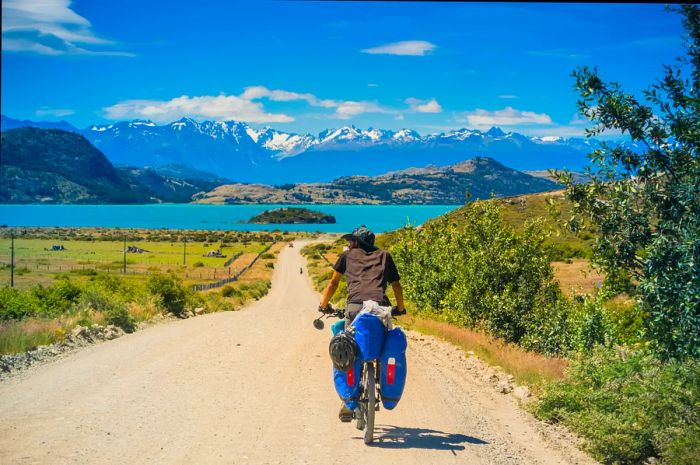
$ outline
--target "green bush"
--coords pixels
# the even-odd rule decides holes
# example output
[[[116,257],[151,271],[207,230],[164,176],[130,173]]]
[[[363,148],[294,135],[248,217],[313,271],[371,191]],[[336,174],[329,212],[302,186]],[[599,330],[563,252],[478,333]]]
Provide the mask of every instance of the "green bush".
[[[599,460],[606,464],[638,464],[651,456],[660,457],[665,464],[681,465],[697,463],[700,440],[697,433],[700,422],[700,362],[696,360],[664,363],[656,356],[648,352],[597,347],[589,354],[580,354],[573,359],[565,379],[546,386],[539,399],[532,408],[539,417],[551,422],[561,422],[586,438],[586,448]]]
[[[263,259],[274,259],[275,257],[276,256],[272,253],[266,252],[267,253],[263,253],[260,258]]]
[[[268,280],[256,280],[246,283],[242,283],[239,289],[241,290],[244,298],[251,298],[257,300],[267,294],[267,293],[272,283]]]
[[[241,293],[236,287],[229,285],[227,285],[222,288],[221,293],[222,297],[236,297],[241,295]]]
[[[204,267],[204,263],[200,261],[196,261],[198,262],[194,262],[192,266],[195,267]]]
[[[135,323],[135,319],[130,315],[126,306],[124,305],[116,305],[106,313],[106,317],[107,323],[117,326],[121,328],[126,332],[132,332],[136,329]]]
[[[182,317],[185,310],[187,298],[187,289],[183,286],[176,279],[171,276],[161,275],[155,275],[150,277],[147,283],[147,288],[150,293],[159,299],[160,305],[166,310],[176,316]]]
[[[41,305],[36,295],[30,291],[23,291],[5,286],[0,289],[0,320],[16,320],[35,315],[36,311]]]
[[[545,321],[559,310],[563,298],[553,275],[548,253],[543,245],[545,237],[537,223],[530,223],[521,234],[503,221],[500,206],[494,202],[466,205],[458,224],[447,219],[430,222],[419,231],[412,228],[405,228],[391,249],[401,273],[406,296],[420,308],[433,311],[449,322],[482,329],[507,341],[518,343],[530,332],[540,331],[539,326],[532,324],[534,319]],[[540,339],[550,338],[551,328]],[[549,351],[558,352],[559,343]]]
[[[267,262],[265,265],[266,268],[274,269],[274,267],[275,267],[273,262]]]
[[[118,294],[115,294],[99,286],[92,285],[87,287],[81,295],[78,304],[78,308],[85,314],[83,323],[86,323],[88,319],[87,315],[90,310],[104,312],[107,323],[117,326],[128,332],[132,332],[135,328],[135,322],[128,311],[127,305]]]

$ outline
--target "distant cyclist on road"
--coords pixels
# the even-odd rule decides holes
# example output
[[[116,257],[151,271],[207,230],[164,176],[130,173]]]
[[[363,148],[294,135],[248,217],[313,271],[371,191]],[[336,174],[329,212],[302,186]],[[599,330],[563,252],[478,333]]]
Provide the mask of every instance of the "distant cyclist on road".
[[[391,284],[396,299],[397,307],[395,314],[404,314],[405,310],[402,289],[399,281],[400,277],[393,259],[389,252],[380,249],[374,245],[375,234],[363,225],[352,232],[343,236],[348,242],[348,249],[341,254],[333,268],[334,272],[331,279],[324,292],[319,307],[319,311],[326,311],[332,298],[338,287],[342,275],[346,276],[348,294],[345,317],[347,328],[362,308],[363,302],[369,300],[375,301],[382,306],[392,306],[386,294],[387,284]],[[353,413],[343,404],[339,413],[340,421],[351,421]]]

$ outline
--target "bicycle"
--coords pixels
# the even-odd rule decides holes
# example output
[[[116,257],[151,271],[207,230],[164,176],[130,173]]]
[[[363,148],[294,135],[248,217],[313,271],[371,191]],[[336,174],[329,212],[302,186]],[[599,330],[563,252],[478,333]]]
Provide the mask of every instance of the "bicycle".
[[[374,435],[375,415],[378,410],[381,399],[380,378],[381,380],[381,364],[378,358],[373,360],[363,361],[361,371],[359,400],[353,416],[356,421],[356,426],[358,430],[364,430],[363,440],[366,445],[373,443]],[[345,311],[342,309],[334,309],[329,305],[328,309],[324,311],[319,309],[322,314],[313,322],[315,329],[323,329],[325,325],[321,319],[330,317],[345,318]],[[392,307],[392,317],[398,315],[405,314],[405,311],[399,313],[397,307]]]

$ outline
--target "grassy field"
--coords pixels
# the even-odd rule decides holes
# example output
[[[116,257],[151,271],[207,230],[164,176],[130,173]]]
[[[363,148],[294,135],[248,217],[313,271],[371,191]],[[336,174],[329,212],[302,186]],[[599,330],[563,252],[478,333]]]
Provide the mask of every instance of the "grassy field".
[[[548,192],[491,200],[497,202],[504,208],[502,212],[504,221],[518,230],[522,230],[527,221],[541,219],[544,227],[550,234],[545,243],[557,249],[561,258],[590,258],[592,245],[595,239],[591,232],[585,231],[579,234],[574,234],[561,228],[556,215],[566,218],[571,214],[571,203],[564,196],[564,191],[553,191]],[[457,209],[447,214],[448,217],[459,223],[461,218],[461,209]]]
[[[15,232],[14,255],[15,260],[14,289],[6,287],[10,280],[10,239],[8,230],[0,230],[0,308],[0,355],[20,352],[63,340],[76,325],[117,324],[127,330],[160,314],[174,313],[167,303],[166,292],[185,300],[184,314],[191,314],[197,307],[199,312],[235,311],[250,301],[259,299],[268,292],[278,252],[290,241],[308,234],[236,232],[145,230],[124,230],[85,228],[29,228]],[[191,286],[220,280],[236,274],[245,267],[245,272],[234,282],[203,292],[192,291]],[[175,281],[159,290],[153,290],[152,280],[161,278]],[[123,273],[124,237],[128,238],[125,245],[144,251],[126,253],[126,273]],[[64,295],[54,289],[68,289],[72,300],[59,305]],[[218,249],[224,257],[206,257],[207,252]],[[22,307],[26,313],[20,317],[13,316],[13,310]],[[51,251],[52,245],[62,245],[65,250]],[[247,269],[259,254],[259,259]]]
[[[290,234],[246,233],[234,234],[227,232],[220,235],[209,231],[201,233],[190,232],[189,237],[183,236],[181,231],[171,235],[163,231],[133,230],[124,231],[79,229],[58,231],[36,229],[14,238],[15,273],[14,278],[15,287],[21,288],[39,284],[48,285],[58,277],[67,275],[80,280],[99,273],[122,274],[128,278],[139,279],[137,275],[157,273],[172,273],[186,284],[205,283],[229,277],[246,266],[266,247],[274,240],[281,241],[290,240],[295,236]],[[10,237],[0,237],[0,284],[8,284],[10,280]],[[120,234],[127,236],[126,246],[138,248],[141,252],[126,252],[126,274],[123,273],[124,263],[124,241],[116,239]],[[207,252],[219,250],[224,257],[207,257]],[[66,250],[51,251],[52,245],[62,245]]]
[[[3,313],[0,317],[0,355],[30,350],[39,346],[62,341],[75,326],[116,324],[129,332],[138,323],[149,320],[159,314],[175,313],[168,305],[167,292],[184,300],[184,309],[176,316],[185,316],[195,311],[205,313],[237,310],[250,301],[263,297],[270,288],[272,275],[278,253],[293,237],[286,237],[275,243],[249,268],[234,282],[203,292],[195,292],[190,289],[191,284],[217,280],[228,276],[228,269],[220,265],[230,257],[237,257],[230,266],[234,273],[247,266],[272,243],[261,241],[234,242],[221,248],[226,258],[206,258],[200,256],[212,248],[212,244],[192,242],[187,245],[187,265],[177,264],[183,257],[172,249],[183,245],[166,242],[136,241],[126,245],[135,245],[150,252],[139,254],[128,254],[127,274],[121,274],[121,262],[123,242],[108,240],[67,240],[59,242],[66,247],[65,251],[49,252],[44,249],[57,242],[46,239],[23,238],[15,241],[16,258],[20,265],[15,281],[15,289],[0,289],[0,309]],[[41,304],[46,298],[55,299],[57,295],[72,296],[72,301],[67,301],[61,310],[55,310],[52,303]],[[30,314],[20,318],[12,317],[13,308],[26,307],[29,301]],[[154,290],[152,280],[161,278],[175,281],[171,284]],[[54,290],[56,286],[70,291],[57,294]],[[48,286],[43,289],[35,284]]]

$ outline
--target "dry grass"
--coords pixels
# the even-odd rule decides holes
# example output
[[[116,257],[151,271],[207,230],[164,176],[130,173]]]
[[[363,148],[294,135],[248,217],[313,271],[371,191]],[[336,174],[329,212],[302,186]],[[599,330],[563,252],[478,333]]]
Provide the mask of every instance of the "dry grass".
[[[555,279],[560,283],[560,287],[564,293],[572,295],[575,293],[590,293],[597,288],[604,278],[602,274],[597,271],[592,269],[589,261],[584,259],[573,259],[572,263],[560,262],[552,262],[552,266],[554,270]]]
[[[535,389],[544,382],[562,378],[567,364],[565,359],[545,356],[535,353],[526,351],[514,345],[505,343],[480,332],[442,322],[414,316],[401,318],[401,323],[407,327],[425,334],[437,337],[453,344],[467,351],[471,351],[490,365],[500,367],[504,371],[514,376],[517,382],[531,386]]]
[[[65,335],[65,329],[62,321],[53,320],[29,319],[21,321],[4,321],[0,322],[0,355],[22,352],[33,349],[39,346],[50,344],[62,339]]]
[[[152,298],[144,302],[139,303],[133,302],[129,305],[128,311],[130,315],[138,322],[145,321],[149,320],[159,313],[161,313],[156,304],[155,300]]]

